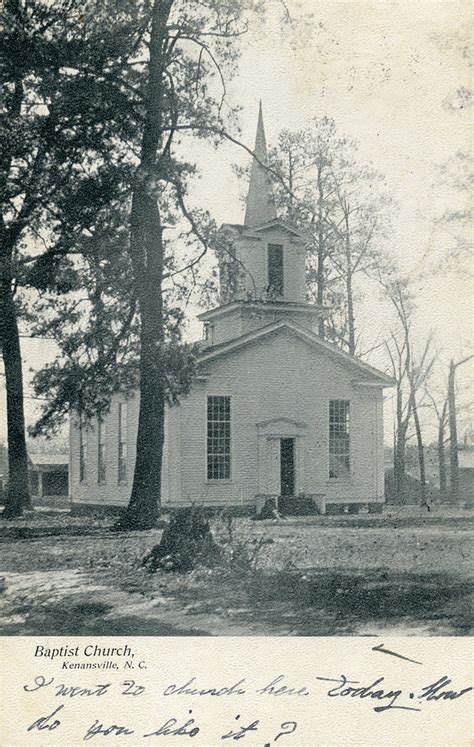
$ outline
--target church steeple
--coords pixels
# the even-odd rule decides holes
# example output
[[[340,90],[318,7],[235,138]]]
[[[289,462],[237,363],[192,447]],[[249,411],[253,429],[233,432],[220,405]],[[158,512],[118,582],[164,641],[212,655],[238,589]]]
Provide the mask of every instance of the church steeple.
[[[264,127],[261,101],[260,100],[258,120],[253,160],[252,164],[248,195],[247,195],[244,225],[250,227],[262,224],[276,218],[276,212],[274,203],[269,175],[264,167],[268,162],[268,158]]]
[[[326,309],[316,304],[308,304],[306,294],[306,257],[307,237],[298,227],[277,217],[268,170],[264,167],[267,163],[267,152],[261,104],[260,106],[254,153],[247,199],[244,224],[224,223],[220,229],[225,251],[219,252],[220,290],[220,306],[205,312],[198,317],[206,326],[206,346],[218,345],[276,322],[290,322],[313,332]]]

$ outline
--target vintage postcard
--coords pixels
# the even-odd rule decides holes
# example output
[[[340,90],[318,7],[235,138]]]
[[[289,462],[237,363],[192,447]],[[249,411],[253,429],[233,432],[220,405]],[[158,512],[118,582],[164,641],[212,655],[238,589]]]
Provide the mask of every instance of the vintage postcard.
[[[0,175],[0,469],[2,745],[193,743],[209,747],[235,741],[258,747],[332,745],[470,745],[474,464],[472,306],[472,6],[461,0],[7,0],[2,7],[2,93]]]

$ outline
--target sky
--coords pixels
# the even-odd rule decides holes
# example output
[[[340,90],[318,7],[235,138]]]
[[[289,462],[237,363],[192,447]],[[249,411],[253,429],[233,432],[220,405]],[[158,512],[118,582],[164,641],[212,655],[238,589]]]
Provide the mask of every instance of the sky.
[[[246,39],[238,74],[228,90],[229,101],[242,107],[240,119],[243,141],[253,147],[259,99],[262,99],[267,142],[272,147],[282,128],[293,130],[306,126],[313,117],[332,116],[341,133],[358,142],[360,162],[369,163],[385,176],[396,206],[386,250],[396,258],[402,273],[416,277],[415,341],[419,349],[432,329],[435,349],[440,350],[439,384],[442,388],[449,358],[460,359],[470,352],[473,325],[472,280],[465,264],[443,269],[432,276],[424,270],[437,264],[448,238],[434,222],[447,209],[465,208],[468,193],[457,194],[444,185],[440,167],[459,151],[471,152],[472,110],[458,93],[472,89],[471,11],[468,3],[455,1],[386,2],[378,0],[360,0],[319,2],[291,0],[287,5],[294,20],[312,14],[310,24],[302,23],[298,33],[279,25],[275,20],[258,25]],[[241,222],[243,217],[242,190],[228,163],[245,164],[249,156],[231,144],[205,162],[198,198],[222,222]],[[358,310],[358,325],[368,347],[383,339],[394,325],[393,316],[373,287]],[[459,369],[460,384],[464,387],[473,368]],[[391,402],[386,408],[386,436],[391,432]],[[370,361],[377,365],[384,365],[382,349]]]
[[[342,134],[358,141],[360,161],[370,163],[385,176],[397,207],[386,249],[397,258],[402,271],[417,278],[423,268],[434,263],[448,239],[434,221],[448,208],[463,208],[466,194],[457,194],[443,184],[439,167],[458,152],[470,150],[472,134],[472,111],[467,93],[472,83],[472,63],[469,34],[472,23],[470,4],[462,0],[343,0],[285,0],[293,22],[280,24],[281,5],[275,0],[266,20],[256,20],[242,41],[242,55],[234,78],[227,86],[228,104],[241,106],[239,119],[242,141],[253,148],[259,100],[263,102],[264,119],[268,145],[275,144],[280,130],[304,127],[312,117],[332,116]],[[464,267],[445,267],[433,277],[423,274],[417,283],[416,342],[420,347],[430,329],[434,329],[442,363],[469,353],[472,336],[472,279]],[[242,189],[231,164],[246,165],[248,154],[228,143],[216,150],[192,143],[184,145],[197,161],[201,176],[191,193],[192,200],[209,210],[218,222],[241,222],[243,218]],[[359,309],[359,327],[369,343],[384,337],[394,321],[374,290]],[[23,355],[27,388],[30,368],[51,358],[52,348],[42,341],[23,340]],[[35,403],[27,399],[27,422],[34,420]],[[0,420],[0,441],[5,434],[5,416]],[[391,429],[389,405],[386,428]],[[198,331],[196,324],[190,324],[191,334]]]

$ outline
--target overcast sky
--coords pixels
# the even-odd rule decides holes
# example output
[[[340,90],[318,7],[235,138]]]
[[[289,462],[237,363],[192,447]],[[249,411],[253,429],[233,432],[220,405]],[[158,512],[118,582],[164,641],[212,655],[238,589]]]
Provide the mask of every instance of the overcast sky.
[[[287,5],[297,18],[299,13],[313,11],[313,20],[299,44],[288,30],[282,32],[278,26],[261,26],[246,41],[239,74],[230,90],[230,98],[243,107],[241,122],[244,140],[252,145],[259,97],[263,100],[267,141],[273,145],[281,128],[295,129],[305,125],[311,117],[327,115],[334,118],[340,131],[359,142],[361,159],[371,163],[385,175],[398,207],[390,249],[399,257],[403,268],[420,271],[427,254],[440,251],[433,219],[460,199],[441,184],[438,168],[458,151],[469,149],[472,110],[466,105],[462,110],[456,91],[470,88],[472,74],[468,54],[469,4],[463,1],[423,2],[338,1],[320,2],[291,0]],[[469,287],[464,276],[445,275],[428,284],[420,301],[420,321],[449,329],[449,340],[469,337]],[[200,200],[204,195],[217,218],[228,221],[242,220],[242,208],[238,200],[239,186],[228,166],[227,154],[232,162],[247,158],[228,145],[205,166],[205,190],[199,189]]]
[[[306,125],[313,116],[333,116],[341,133],[359,141],[360,157],[385,175],[398,206],[389,248],[408,272],[417,273],[440,249],[441,238],[433,220],[449,206],[460,207],[465,196],[455,195],[440,183],[439,166],[460,150],[469,150],[471,113],[466,92],[470,89],[472,73],[468,34],[471,27],[470,4],[462,0],[399,0],[393,3],[382,0],[285,0],[295,21],[312,13],[311,23],[301,24],[298,31],[278,23],[278,1],[267,23],[257,22],[243,41],[243,51],[237,76],[228,87],[228,103],[242,107],[240,122],[243,142],[253,146],[259,99],[263,101],[265,126],[269,145],[274,144],[281,128],[295,129]],[[436,328],[438,343],[447,358],[468,350],[472,327],[472,282],[467,274],[450,270],[419,282],[417,327],[420,344],[429,327]],[[216,151],[192,145],[203,176],[192,195],[221,222],[241,222],[243,217],[239,184],[231,168],[233,163],[245,163],[246,156],[231,144]],[[375,293],[359,313],[361,329],[375,339],[391,324]],[[25,368],[52,355],[41,342],[23,341]],[[5,433],[4,417],[0,425],[0,439]],[[31,423],[31,400],[26,412]]]
[[[436,263],[448,238],[434,222],[445,210],[466,208],[468,193],[457,194],[445,186],[439,168],[459,151],[470,152],[472,132],[472,109],[467,94],[472,84],[472,39],[468,35],[473,23],[468,2],[453,0],[426,0],[387,2],[376,0],[325,1],[291,0],[287,4],[295,20],[311,13],[313,19],[296,34],[276,23],[259,24],[246,39],[238,76],[229,88],[229,100],[242,106],[241,122],[243,141],[253,146],[259,98],[263,100],[264,118],[268,145],[275,144],[280,130],[304,127],[312,117],[329,116],[335,120],[341,133],[358,141],[360,159],[371,164],[385,176],[397,206],[391,236],[386,248],[398,258],[401,269],[413,276],[423,274],[417,285],[416,341],[421,346],[430,328],[435,331],[437,348],[442,349],[444,361],[467,354],[473,336],[472,281],[464,263],[461,271],[455,266],[432,277],[423,271]],[[229,168],[229,162],[245,163],[247,155],[229,144],[206,161],[199,197],[219,220],[242,222],[243,208],[239,199],[242,188]],[[368,343],[382,338],[394,321],[373,291],[358,311],[359,328]],[[386,422],[390,432],[390,407],[388,403]],[[465,381],[470,371],[461,372]]]

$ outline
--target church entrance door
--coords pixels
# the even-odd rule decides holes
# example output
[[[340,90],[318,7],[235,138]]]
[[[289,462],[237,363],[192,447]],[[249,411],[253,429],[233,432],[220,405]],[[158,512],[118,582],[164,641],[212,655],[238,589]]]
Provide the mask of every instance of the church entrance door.
[[[295,438],[280,438],[280,469],[281,487],[280,492],[282,496],[290,496],[294,495],[295,489]]]

